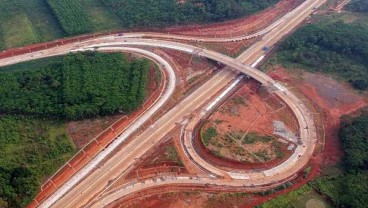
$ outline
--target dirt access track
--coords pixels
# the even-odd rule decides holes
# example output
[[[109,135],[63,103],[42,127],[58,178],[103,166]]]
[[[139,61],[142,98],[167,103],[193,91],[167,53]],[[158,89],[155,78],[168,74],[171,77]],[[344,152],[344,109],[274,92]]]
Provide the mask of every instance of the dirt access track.
[[[257,83],[255,81],[249,80],[232,94],[226,102],[219,106],[209,118],[204,123],[201,127],[202,135],[209,128],[215,128],[218,135],[212,138],[206,147],[201,140],[199,133],[195,135],[194,142],[199,154],[216,165],[233,169],[265,169],[280,164],[291,155],[293,149],[286,150],[289,145],[297,141],[290,141],[284,138],[274,135],[274,130],[273,121],[280,121],[285,123],[287,129],[292,131],[295,135],[299,130],[297,121],[288,107],[276,96],[268,92]],[[246,140],[246,135],[253,135],[253,141]],[[268,140],[262,142],[262,137]],[[241,145],[238,141],[242,140]]]
[[[313,144],[314,140],[313,133],[313,125],[309,119],[308,114],[305,110],[303,105],[299,105],[298,99],[285,88],[266,75],[252,68],[242,64],[239,61],[215,52],[172,42],[155,40],[155,42],[138,39],[131,39],[123,38],[124,42],[120,39],[113,39],[108,43],[93,45],[94,43],[85,46],[93,48],[97,47],[100,49],[112,50],[111,46],[117,44],[119,48],[123,45],[131,47],[132,45],[137,46],[164,47],[180,50],[206,57],[222,63],[240,71],[256,79],[265,85],[275,90],[275,93],[287,103],[295,113],[301,127],[301,137],[307,146],[301,147],[297,151],[308,151],[308,153],[302,156],[294,168],[300,170],[309,159],[310,150],[313,150]],[[58,203],[72,206],[76,203],[82,203],[90,198],[82,197],[86,194],[89,194],[91,190],[95,191],[104,186],[105,180],[98,180],[101,178],[100,173],[107,177],[113,177],[117,172],[113,173],[109,171],[118,171],[114,169],[108,169],[102,168],[90,173],[86,170],[91,167],[87,165],[85,170],[76,174],[72,181],[65,184],[59,190],[42,205],[47,207],[57,202],[56,207]],[[159,132],[155,132],[157,137],[153,137],[150,130],[142,133],[142,138],[128,145],[132,145],[139,144],[129,153],[132,158],[121,157],[121,153],[125,155],[130,151],[123,149],[104,164],[119,162],[117,164],[125,166],[130,164],[136,155],[138,157],[151,147],[161,136],[166,134],[166,130],[170,130],[175,124],[173,117],[177,123],[187,113],[182,110],[190,110],[203,105],[207,100],[201,97],[196,98],[197,103],[189,102],[188,106],[183,100],[183,103],[186,107],[172,115],[171,111],[157,121],[158,125],[161,121]],[[306,1],[299,10],[291,12],[294,16],[291,22],[287,21],[287,25],[280,26],[284,33],[292,29],[291,24],[298,25],[304,18],[310,14],[311,7],[321,5],[325,1]],[[273,180],[281,181],[273,177],[276,170],[271,169],[267,172],[262,172],[266,177],[257,178],[261,175],[256,174],[251,176],[248,182],[251,187],[252,182],[258,185],[271,182]],[[87,176],[82,182],[90,185],[89,180],[96,181],[91,184],[97,186],[85,193],[84,189],[80,194],[73,194],[74,190],[78,192],[79,183],[76,188],[74,183],[79,177],[83,178]],[[196,184],[207,183],[209,180],[194,180],[190,177],[185,177],[177,181],[167,180],[162,182],[163,186],[165,183],[174,184],[179,183]],[[216,87],[219,84],[225,85],[228,83],[225,78],[227,76],[228,80],[235,76],[227,71],[218,73],[225,76],[211,80],[207,83],[214,83]],[[210,183],[214,183],[222,187],[243,185],[236,181],[226,181],[210,179]],[[268,44],[271,41],[276,41],[284,35],[279,30],[275,30],[275,34],[270,34],[270,39],[266,39]],[[293,166],[297,159],[297,155],[290,158],[290,161],[283,163],[286,165],[278,168],[289,170],[284,166]],[[50,53],[42,53],[29,54],[28,58],[34,59],[50,55]],[[210,88],[206,88],[204,83],[203,88],[198,88],[198,93],[206,92],[212,95],[218,91],[211,92]],[[254,52],[263,47],[261,42],[251,49],[246,53]],[[63,191],[71,188],[74,187],[73,191],[69,191],[63,198],[67,202],[65,203],[58,198],[64,195]],[[57,48],[54,52],[65,50],[69,51],[71,49],[65,46]],[[76,197],[80,197],[81,201],[68,200],[68,196]],[[149,182],[146,186],[152,185],[157,186],[157,184]],[[243,59],[250,61],[249,56]],[[291,18],[289,14],[286,19]],[[76,45],[70,44],[72,48]],[[22,56],[17,57],[24,60]],[[132,188],[126,191],[133,191]],[[113,142],[112,146],[117,145]],[[123,158],[123,164],[120,164]],[[15,60],[7,60],[11,62]],[[297,12],[300,10],[304,12]],[[279,177],[286,177],[281,175]]]
[[[222,35],[221,37],[226,38],[230,38],[232,39],[238,36],[245,36],[253,32],[245,30],[241,27],[247,27],[249,22],[259,22],[256,24],[262,24],[258,28],[266,27],[264,30],[260,30],[260,32],[249,36],[252,37],[256,37],[261,35],[268,31],[273,27],[270,23],[294,8],[302,2],[301,0],[281,0],[276,6],[268,9],[257,14],[239,20],[235,20],[217,24],[210,24],[205,26],[201,26],[205,30],[210,30],[210,32],[203,32],[203,37],[210,36],[214,34],[214,32],[220,32],[227,31],[226,35]],[[0,52],[0,59],[2,59],[20,55],[34,52],[77,42],[93,39],[100,37],[105,37],[109,35],[113,35],[122,34],[129,31],[116,31],[114,32],[104,33],[100,33],[85,35],[74,37],[61,39],[45,43],[35,44],[25,47],[11,49],[5,50]],[[188,35],[194,37],[199,34],[193,33],[194,29],[200,26],[192,26],[187,28],[173,28],[165,30],[156,31],[162,34],[178,33],[180,35]],[[240,33],[237,35],[233,34],[228,28],[230,27],[233,28],[239,28],[237,33]],[[266,18],[271,14],[278,14],[276,15],[271,15],[272,18]],[[198,40],[198,36],[197,38],[189,38],[194,40]],[[270,27],[268,30],[266,25]],[[142,36],[141,32],[139,36]],[[179,36],[175,38],[181,38]],[[270,21],[265,21],[267,19]],[[188,34],[184,33],[188,32]]]
[[[167,33],[178,35],[193,36],[198,37],[217,38],[234,37],[248,35],[252,34],[265,28],[273,22],[293,9],[300,4],[303,0],[282,0],[275,5],[276,6],[271,7],[251,16],[235,20],[226,21],[226,22],[210,24],[206,25],[198,25],[182,26],[169,28],[159,32]]]

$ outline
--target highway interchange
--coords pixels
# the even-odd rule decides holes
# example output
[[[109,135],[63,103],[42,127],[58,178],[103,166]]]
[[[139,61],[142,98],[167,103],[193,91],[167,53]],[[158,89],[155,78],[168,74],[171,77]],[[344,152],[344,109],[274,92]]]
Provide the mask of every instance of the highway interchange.
[[[267,187],[273,187],[292,178],[307,165],[309,160],[313,153],[316,142],[316,132],[313,119],[306,107],[297,97],[284,86],[262,72],[250,66],[260,57],[264,55],[262,48],[266,46],[269,47],[275,44],[292,31],[317,8],[323,4],[326,0],[306,0],[304,3],[263,30],[252,35],[230,38],[201,38],[153,33],[131,33],[120,36],[106,36],[79,43],[73,43],[55,48],[9,58],[3,59],[0,65],[6,65],[39,58],[64,54],[75,51],[91,50],[110,51],[128,51],[138,53],[150,58],[161,64],[168,74],[167,88],[158,101],[153,105],[122,134],[94,158],[89,163],[49,197],[45,200],[39,203],[39,207],[105,207],[125,196],[135,192],[165,185],[184,185],[188,187],[199,184],[206,185],[251,191],[257,190]],[[206,113],[206,109],[219,94],[237,80],[239,76],[239,72],[253,78],[273,92],[287,104],[299,122],[299,134],[303,144],[298,145],[293,155],[280,165],[261,171],[225,171],[214,166],[198,156],[194,150],[191,140],[192,130]],[[212,174],[199,174],[195,177],[189,176],[167,176],[163,179],[157,180],[150,179],[142,182],[138,181],[123,185],[111,191],[106,191],[111,182],[129,172],[138,158],[142,157],[146,152],[161,141],[179,123],[186,123],[183,127],[184,134],[184,146],[193,162]],[[195,91],[178,103],[161,117],[155,120],[154,124],[138,135],[135,139],[121,147],[119,147],[126,139],[157,112],[167,101],[174,91],[175,87],[175,75],[169,63],[157,55],[142,48],[165,48],[181,51],[214,60],[227,66],[225,69],[221,70]],[[244,52],[235,59],[217,52],[182,43],[175,42],[172,40],[190,40],[214,42],[222,42],[237,41],[254,37],[262,35],[262,39]],[[191,115],[191,119],[186,118]]]

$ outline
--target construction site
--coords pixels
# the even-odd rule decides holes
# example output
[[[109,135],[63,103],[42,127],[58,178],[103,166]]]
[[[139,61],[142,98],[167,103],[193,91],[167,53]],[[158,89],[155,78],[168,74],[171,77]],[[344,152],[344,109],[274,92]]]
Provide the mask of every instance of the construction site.
[[[213,24],[170,27],[159,31],[123,31],[77,36],[0,52],[1,65],[8,65],[24,61],[82,51],[122,52],[132,57],[143,57],[153,61],[150,66],[146,100],[139,109],[129,114],[120,114],[103,118],[67,122],[68,134],[78,148],[78,153],[44,182],[37,196],[28,207],[204,207],[251,207],[259,205],[273,198],[301,187],[321,173],[325,165],[336,164],[343,156],[338,144],[337,131],[342,114],[350,114],[367,105],[367,98],[351,90],[345,85],[322,74],[287,70],[281,66],[274,66],[266,72],[258,69],[265,63],[279,42],[303,23],[327,1],[323,0],[281,0],[276,5],[249,17]]]

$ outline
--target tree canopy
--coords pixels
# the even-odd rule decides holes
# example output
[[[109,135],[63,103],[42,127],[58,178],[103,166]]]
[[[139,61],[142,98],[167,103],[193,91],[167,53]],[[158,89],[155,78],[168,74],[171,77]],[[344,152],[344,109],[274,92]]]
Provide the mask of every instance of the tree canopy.
[[[344,118],[342,122],[342,126],[339,132],[339,136],[341,140],[345,154],[345,163],[347,170],[351,172],[355,172],[361,170],[368,170],[368,114],[368,110],[365,110],[362,115],[356,118],[352,118],[348,116]]]
[[[4,169],[0,167],[0,207],[22,207],[26,206],[28,201],[24,199],[27,199],[33,196],[36,191],[37,191],[38,187],[38,183],[35,177],[28,168],[24,167],[20,167],[16,168],[10,170]]]
[[[268,7],[279,1],[277,0],[184,0],[186,1],[170,0],[103,0],[107,6],[113,10],[121,20],[124,27],[132,28],[133,27],[160,27],[180,24],[193,23],[222,21],[252,14]]]
[[[148,70],[148,61],[143,59],[130,62],[126,60],[123,54],[119,53],[109,54],[87,52],[81,53],[70,54],[59,60],[55,60],[37,69],[29,70],[0,70],[0,112],[10,114],[29,114],[44,117],[53,117],[69,119],[79,119],[96,116],[113,114],[119,112],[130,112],[135,109],[143,102],[145,95]],[[17,68],[13,66],[10,68]]]
[[[4,208],[11,207],[25,207],[35,196],[45,178],[56,171],[63,164],[75,153],[75,148],[71,141],[67,136],[64,123],[57,121],[51,121],[44,119],[39,119],[23,116],[14,116],[2,115],[0,118],[0,207]]]
[[[316,23],[305,26],[281,43],[277,56],[277,59],[282,62],[301,65],[302,67],[312,71],[317,71],[335,74],[349,81],[357,89],[363,90],[368,88],[368,35],[368,25],[360,22],[347,24],[340,21],[335,23],[325,24]]]
[[[350,3],[345,6],[347,10],[355,12],[360,12],[367,13],[368,11],[368,1],[366,0],[352,0]]]
[[[310,183],[314,187],[320,192],[328,196],[334,203],[336,205],[340,207],[352,207],[361,208],[366,207],[365,203],[368,196],[368,144],[368,112],[366,108],[359,117],[355,117],[347,116],[343,117],[342,125],[339,131],[339,135],[345,155],[344,164],[345,170],[347,174],[324,177],[318,179]]]
[[[86,11],[82,6],[77,0],[46,0],[47,4],[49,5],[59,22],[64,31],[69,35],[74,35],[83,33],[87,33],[93,31],[93,25]]]

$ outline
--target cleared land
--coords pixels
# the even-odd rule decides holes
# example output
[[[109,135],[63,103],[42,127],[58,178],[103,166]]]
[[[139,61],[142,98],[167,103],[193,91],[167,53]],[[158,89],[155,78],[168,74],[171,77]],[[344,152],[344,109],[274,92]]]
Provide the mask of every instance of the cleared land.
[[[277,159],[280,160],[288,154],[286,149],[290,143],[289,138],[283,138],[273,134],[274,130],[274,121],[281,121],[285,123],[289,131],[295,133],[297,129],[297,124],[295,119],[282,102],[278,100],[271,94],[259,90],[262,94],[257,94],[258,86],[254,83],[248,83],[242,87],[222,105],[218,109],[208,120],[202,128],[201,133],[201,138],[204,145],[208,150],[218,157],[224,158],[237,161],[249,163],[263,163]]]
[[[338,78],[349,82],[355,88],[359,90],[364,90],[368,88],[368,54],[366,50],[368,46],[368,32],[367,15],[339,15],[333,14],[325,17],[317,17],[312,24],[306,25],[300,29],[294,34],[281,43],[276,54],[272,59],[268,61],[268,65],[279,64],[291,68],[302,68],[312,72],[318,72],[327,73]]]

